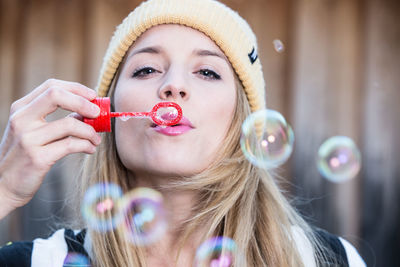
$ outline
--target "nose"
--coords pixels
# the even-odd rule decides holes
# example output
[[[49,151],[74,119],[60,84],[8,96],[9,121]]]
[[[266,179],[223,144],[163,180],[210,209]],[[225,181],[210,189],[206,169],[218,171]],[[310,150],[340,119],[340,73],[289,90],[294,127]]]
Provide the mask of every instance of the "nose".
[[[168,76],[166,81],[165,82],[160,88],[159,93],[159,97],[164,100],[166,100],[171,99],[176,101],[177,99],[186,100],[189,98],[189,91],[187,87],[187,84],[185,83],[183,75],[179,73],[173,73],[171,72]]]

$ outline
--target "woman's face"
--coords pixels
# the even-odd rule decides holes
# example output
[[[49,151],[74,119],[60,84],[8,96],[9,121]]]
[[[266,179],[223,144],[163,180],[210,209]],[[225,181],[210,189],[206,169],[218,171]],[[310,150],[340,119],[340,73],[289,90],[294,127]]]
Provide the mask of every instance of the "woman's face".
[[[168,127],[164,129],[154,124],[150,119],[131,119],[126,122],[116,119],[115,130],[117,150],[124,165],[135,174],[140,174],[164,176],[190,175],[200,172],[213,162],[219,147],[227,133],[232,120],[236,103],[236,97],[234,73],[228,60],[216,44],[203,33],[185,26],[168,24],[153,27],[144,33],[129,50],[118,80],[114,97],[115,110],[127,112],[142,111],[150,111],[154,105],[160,102],[170,101],[175,102],[181,106],[185,120],[181,121],[184,125]]]

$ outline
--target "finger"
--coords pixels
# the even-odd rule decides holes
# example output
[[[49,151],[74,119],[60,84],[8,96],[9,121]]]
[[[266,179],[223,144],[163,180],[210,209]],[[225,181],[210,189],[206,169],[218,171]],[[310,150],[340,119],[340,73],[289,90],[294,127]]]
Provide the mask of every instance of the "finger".
[[[79,114],[74,112],[75,113],[71,113],[66,117],[71,117],[76,119],[80,121],[83,121],[83,116]]]
[[[35,143],[35,145],[42,146],[65,138],[71,136],[78,138],[87,140],[91,142],[95,146],[99,145],[101,141],[100,135],[95,131],[93,127],[87,124],[72,117],[67,117],[62,119],[47,123],[40,127],[26,134],[25,135],[25,139],[28,139]]]
[[[58,160],[70,154],[77,153],[83,153],[92,154],[96,151],[96,147],[90,141],[70,136],[65,138],[49,144],[43,147],[41,151],[41,156],[45,161],[51,163],[49,164],[53,164]]]
[[[11,108],[11,114],[17,110],[22,107],[27,105],[49,88],[56,87],[63,88],[68,91],[75,94],[79,95],[89,100],[93,100],[96,96],[96,92],[92,89],[81,84],[80,83],[67,81],[54,79],[49,79],[41,84],[28,94],[22,98],[14,102]]]
[[[75,112],[85,117],[91,118],[95,118],[99,115],[100,111],[99,107],[95,104],[92,103],[87,99],[79,95],[77,95],[71,92],[59,87],[53,87],[43,92],[40,96],[39,96],[32,101],[31,103],[24,107],[24,118],[30,120],[43,119],[48,115],[53,112],[59,107],[70,111]]]

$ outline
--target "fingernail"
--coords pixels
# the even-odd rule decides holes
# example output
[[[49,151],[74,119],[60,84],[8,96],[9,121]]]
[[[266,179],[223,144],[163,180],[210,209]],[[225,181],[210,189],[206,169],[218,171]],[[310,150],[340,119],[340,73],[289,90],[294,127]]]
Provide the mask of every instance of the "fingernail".
[[[94,114],[95,115],[99,115],[100,111],[99,105],[98,107],[96,104],[92,104],[91,108]]]
[[[92,99],[96,98],[97,96],[96,92],[92,89],[89,88],[88,93],[89,91],[89,98]]]

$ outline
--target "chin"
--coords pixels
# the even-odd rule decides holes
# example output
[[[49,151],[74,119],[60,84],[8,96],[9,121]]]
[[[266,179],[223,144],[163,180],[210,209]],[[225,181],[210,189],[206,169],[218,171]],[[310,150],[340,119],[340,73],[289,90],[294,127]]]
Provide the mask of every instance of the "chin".
[[[210,157],[208,157],[203,153],[199,153],[195,151],[186,149],[177,149],[177,145],[173,147],[176,149],[170,149],[170,147],[161,147],[160,145],[155,149],[149,149],[142,153],[135,154],[133,157],[129,157],[121,158],[126,167],[134,172],[146,173],[150,175],[165,177],[177,177],[184,176],[189,177],[201,172],[207,168],[211,164]]]
[[[154,161],[146,166],[149,171],[156,173],[163,176],[190,176],[201,171],[207,167],[205,166],[198,166],[198,162],[189,160],[187,158],[184,160],[175,160],[172,156],[171,158],[158,161]]]

